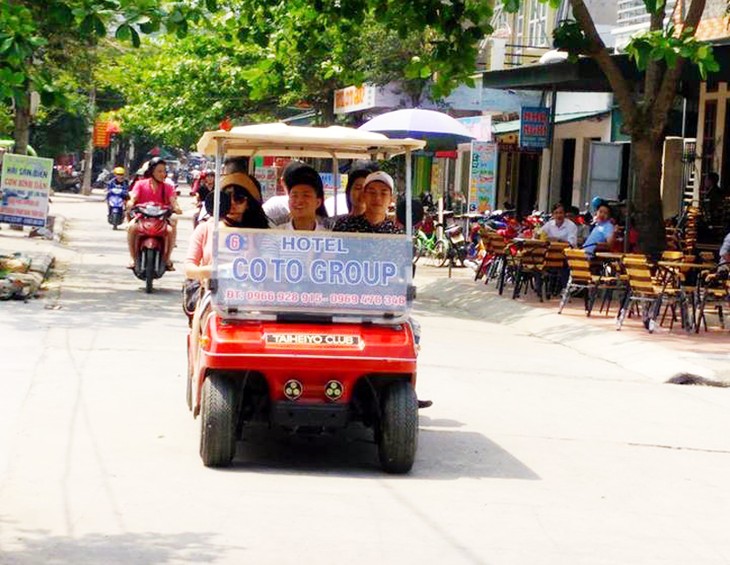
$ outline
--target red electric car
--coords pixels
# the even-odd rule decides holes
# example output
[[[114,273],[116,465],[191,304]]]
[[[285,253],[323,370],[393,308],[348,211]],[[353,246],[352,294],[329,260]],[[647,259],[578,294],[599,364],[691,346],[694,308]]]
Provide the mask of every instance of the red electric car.
[[[200,454],[205,466],[227,466],[235,457],[237,441],[245,435],[247,426],[258,423],[309,432],[332,431],[358,422],[373,429],[383,470],[393,473],[407,473],[414,464],[418,433],[418,407],[416,393],[417,351],[409,315],[414,289],[412,285],[412,243],[409,235],[362,234],[218,228],[214,231],[213,275],[199,309],[199,331],[193,330],[188,340],[188,406],[201,421]],[[389,139],[382,135],[339,127],[317,128],[265,124],[205,133],[197,146],[200,153],[215,155],[218,172],[225,156],[248,156],[253,170],[256,156],[330,159],[336,180],[339,162],[346,159],[385,159],[406,154],[406,202],[410,205],[410,152],[423,148],[426,142],[410,139]],[[219,226],[220,173],[216,175],[214,223]],[[405,233],[411,233],[409,209]]]

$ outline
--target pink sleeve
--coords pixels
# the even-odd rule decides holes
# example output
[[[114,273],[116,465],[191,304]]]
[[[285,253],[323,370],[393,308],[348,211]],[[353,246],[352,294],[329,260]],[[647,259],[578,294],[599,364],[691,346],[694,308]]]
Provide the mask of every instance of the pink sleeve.
[[[166,202],[170,202],[177,197],[176,189],[175,189],[174,185],[171,184],[167,182],[164,183],[164,184],[167,195]]]
[[[203,222],[196,227],[190,239],[187,255],[185,261],[186,264],[191,264],[195,266],[200,266],[202,262],[204,249],[207,240],[208,230],[208,222]]]

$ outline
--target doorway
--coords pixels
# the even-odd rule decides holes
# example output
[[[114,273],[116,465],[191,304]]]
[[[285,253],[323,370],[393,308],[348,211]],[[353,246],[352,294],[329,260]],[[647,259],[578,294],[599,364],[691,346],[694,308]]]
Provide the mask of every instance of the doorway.
[[[561,162],[561,175],[559,201],[566,207],[570,207],[572,204],[574,176],[576,145],[576,138],[563,139],[562,157]]]
[[[536,207],[537,201],[539,178],[541,156],[541,152],[521,152],[519,162],[519,181],[517,199],[517,212],[520,217],[524,217],[529,216]]]

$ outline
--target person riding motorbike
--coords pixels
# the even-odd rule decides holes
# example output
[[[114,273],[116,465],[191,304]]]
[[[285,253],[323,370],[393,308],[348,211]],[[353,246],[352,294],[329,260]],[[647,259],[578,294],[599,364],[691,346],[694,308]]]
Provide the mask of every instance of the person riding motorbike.
[[[162,159],[157,157],[150,160],[144,173],[144,178],[136,183],[131,193],[127,206],[128,211],[132,210],[135,205],[151,203],[170,207],[175,214],[183,214],[178,202],[174,186],[166,182],[166,162]],[[170,258],[176,239],[176,220],[171,218],[166,239],[165,254],[166,270],[175,270]],[[128,242],[130,257],[128,268],[134,269],[138,229],[137,220],[133,217],[128,226]]]
[[[125,171],[124,167],[118,166],[113,169],[114,176],[107,184],[107,189],[118,188],[122,188],[126,193],[129,189],[128,182],[125,177]]]

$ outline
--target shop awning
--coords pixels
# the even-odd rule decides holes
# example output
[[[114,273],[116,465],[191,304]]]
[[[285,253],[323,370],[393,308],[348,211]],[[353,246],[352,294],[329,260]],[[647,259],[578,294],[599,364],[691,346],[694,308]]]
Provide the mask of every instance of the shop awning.
[[[606,117],[610,114],[608,110],[601,111],[591,111],[555,114],[555,124],[558,125],[593,118],[602,117]],[[510,133],[518,132],[520,127],[520,120],[512,120],[493,124],[492,131],[494,135],[500,135]]]
[[[589,57],[581,57],[575,64],[567,61],[522,66],[503,70],[482,72],[482,88],[522,90],[535,90],[548,91],[554,88],[559,92],[612,92],[609,82],[596,62]],[[697,97],[698,85],[701,79],[696,67],[691,64],[685,64],[677,93],[689,97]],[[713,44],[716,59],[720,65],[720,71],[709,76],[713,80],[727,80],[730,76],[730,46]],[[643,73],[638,70],[627,54],[616,54],[611,56],[625,77],[634,82],[643,80]]]
[[[482,74],[482,87],[487,88],[525,90],[551,90],[554,86],[558,91],[579,92],[611,92],[612,90],[604,74],[596,62],[589,58],[580,58],[577,62],[573,63],[566,61],[523,66],[510,69],[495,71],[489,71]],[[612,56],[625,76],[638,79],[641,75],[626,54]]]

